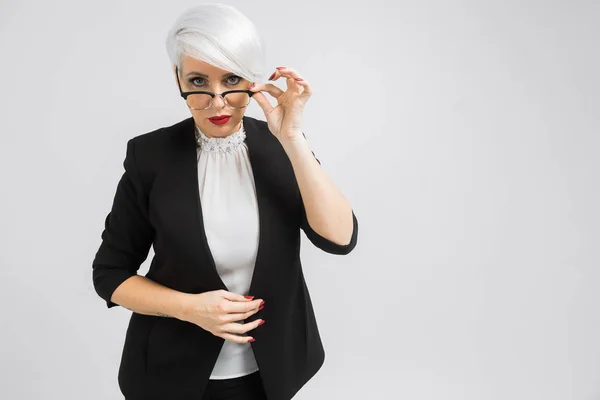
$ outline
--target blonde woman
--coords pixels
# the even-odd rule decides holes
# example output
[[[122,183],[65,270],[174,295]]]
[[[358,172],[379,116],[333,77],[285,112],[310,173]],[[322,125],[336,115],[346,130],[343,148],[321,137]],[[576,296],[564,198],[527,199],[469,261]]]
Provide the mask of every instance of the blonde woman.
[[[303,108],[312,94],[309,82],[292,67],[265,68],[262,41],[253,22],[232,6],[210,3],[187,10],[174,23],[166,42],[176,85],[192,117],[128,140],[124,168],[93,264],[93,280],[96,291],[109,308],[119,305],[132,310],[118,374],[118,385],[127,400],[265,400],[289,400],[319,370],[324,361],[324,352],[299,256],[301,229],[315,246],[330,254],[347,254],[356,246],[358,226],[352,207],[321,168],[302,131]],[[252,98],[264,111],[266,122],[243,115]],[[146,276],[136,275],[152,244],[155,254]],[[285,80],[286,91],[262,80],[269,73],[269,81]],[[266,92],[278,101],[274,108],[267,99]]]

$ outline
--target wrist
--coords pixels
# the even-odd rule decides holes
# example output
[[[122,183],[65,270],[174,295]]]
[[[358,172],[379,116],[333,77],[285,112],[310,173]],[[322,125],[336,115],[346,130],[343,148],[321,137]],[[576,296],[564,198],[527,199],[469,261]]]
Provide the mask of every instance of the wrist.
[[[312,155],[307,139],[301,134],[292,139],[284,139],[280,141],[283,148],[290,159],[298,158],[299,157],[310,153],[312,157]]]
[[[187,322],[187,317],[189,313],[191,305],[191,294],[183,292],[178,292],[177,296],[176,294],[175,308],[173,311],[173,317]]]

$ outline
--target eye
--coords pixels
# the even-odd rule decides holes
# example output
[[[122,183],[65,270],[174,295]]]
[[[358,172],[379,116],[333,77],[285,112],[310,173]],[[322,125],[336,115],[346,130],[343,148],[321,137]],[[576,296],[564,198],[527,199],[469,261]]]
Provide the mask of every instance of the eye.
[[[193,85],[198,86],[202,86],[202,84],[199,84],[195,82],[199,80],[203,81],[205,79],[201,78],[197,77],[198,78],[194,78],[190,79],[190,81]]]
[[[230,76],[226,78],[226,83],[229,85],[233,85],[233,86],[237,85],[241,82],[242,78],[238,76],[234,75]],[[205,86],[205,79],[200,77],[196,77],[189,80],[190,83],[194,86]]]
[[[239,84],[242,78],[238,76],[232,75],[227,78],[229,84],[234,85],[235,85]],[[232,83],[231,79],[235,80]]]

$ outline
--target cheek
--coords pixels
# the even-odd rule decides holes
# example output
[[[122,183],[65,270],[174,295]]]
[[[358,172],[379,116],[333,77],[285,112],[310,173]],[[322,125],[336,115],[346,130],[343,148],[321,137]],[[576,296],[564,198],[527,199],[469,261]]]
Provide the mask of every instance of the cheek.
[[[206,112],[201,110],[190,110],[193,117],[195,121],[198,125],[207,121],[206,118],[207,118],[209,114],[206,114]]]

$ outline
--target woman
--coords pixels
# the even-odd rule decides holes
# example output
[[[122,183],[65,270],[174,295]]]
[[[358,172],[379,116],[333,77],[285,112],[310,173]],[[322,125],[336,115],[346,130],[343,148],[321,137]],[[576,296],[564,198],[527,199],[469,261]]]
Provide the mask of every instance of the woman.
[[[323,365],[324,353],[300,259],[300,228],[319,249],[334,254],[347,254],[356,246],[358,225],[350,204],[322,171],[302,132],[302,111],[311,93],[310,85],[292,68],[278,67],[268,80],[286,79],[285,92],[270,83],[257,83],[264,72],[262,43],[253,24],[233,6],[207,4],[188,10],[178,19],[168,34],[167,47],[178,88],[193,116],[175,124],[134,137],[128,141],[123,176],[119,182],[112,207],[106,219],[101,244],[93,262],[93,280],[96,291],[109,308],[120,305],[133,311],[126,334],[118,378],[120,389],[128,400],[290,399]],[[243,115],[251,98],[263,109],[267,122]],[[146,277],[136,273],[146,257],[152,244],[155,254]],[[262,92],[266,92],[278,100],[274,108]]]

